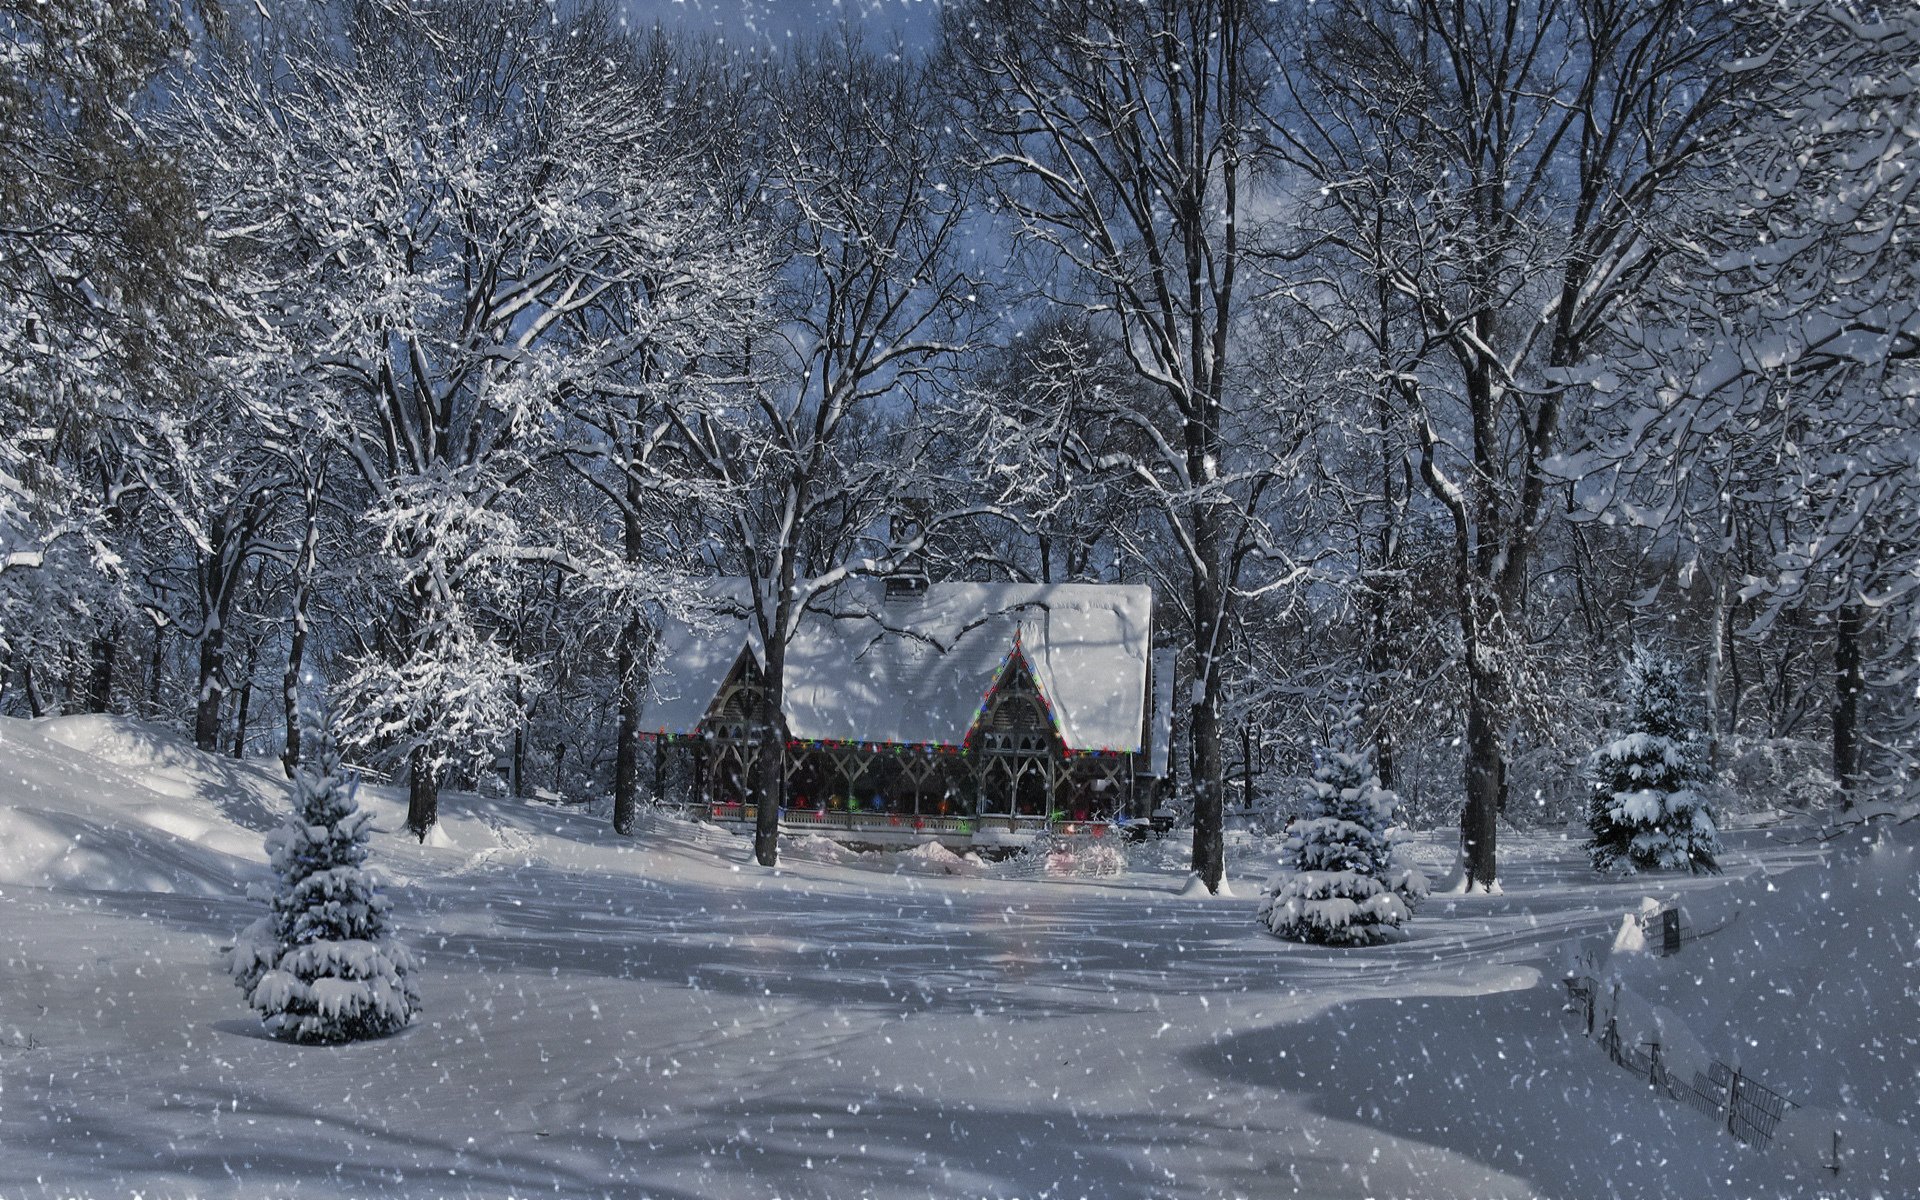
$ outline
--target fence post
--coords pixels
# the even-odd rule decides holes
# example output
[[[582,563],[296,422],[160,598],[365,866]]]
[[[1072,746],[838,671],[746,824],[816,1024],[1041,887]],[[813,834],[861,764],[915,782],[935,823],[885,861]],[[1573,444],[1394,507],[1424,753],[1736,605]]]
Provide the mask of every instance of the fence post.
[[[1841,1146],[1842,1140],[1842,1133],[1838,1130],[1834,1130],[1832,1138],[1832,1160],[1829,1166],[1831,1172],[1838,1176],[1842,1168]]]
[[[1663,1087],[1663,1069],[1660,1056],[1661,1050],[1661,1044],[1657,1041],[1649,1042],[1650,1052],[1649,1084],[1658,1087]]]
[[[1733,1068],[1729,1084],[1727,1106],[1728,1117],[1727,1122],[1727,1132],[1738,1139],[1736,1128],[1736,1112],[1741,1074],[1738,1068]]]

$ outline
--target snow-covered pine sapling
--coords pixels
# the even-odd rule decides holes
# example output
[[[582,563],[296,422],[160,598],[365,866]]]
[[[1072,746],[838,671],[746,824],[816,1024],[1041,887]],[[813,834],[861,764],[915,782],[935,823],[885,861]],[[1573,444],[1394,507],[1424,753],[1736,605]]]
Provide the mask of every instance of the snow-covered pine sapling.
[[[1317,751],[1315,769],[1306,789],[1307,813],[1289,824],[1282,852],[1282,871],[1262,901],[1257,914],[1273,933],[1291,940],[1330,945],[1368,945],[1399,937],[1417,902],[1428,894],[1427,878],[1403,853],[1404,834],[1396,825],[1398,795],[1380,785],[1367,753],[1351,734],[1351,721],[1334,745]]]
[[[415,964],[409,950],[391,938],[386,925],[390,904],[364,866],[372,816],[357,806],[354,785],[344,777],[330,725],[323,719],[316,731],[314,764],[295,773],[297,813],[265,839],[276,881],[270,896],[270,912],[243,931],[230,957],[230,973],[271,1034],[302,1043],[342,1042],[384,1036],[405,1027],[420,1010],[419,996],[409,975]]]
[[[1598,870],[1631,873],[1644,869],[1685,869],[1695,872],[1717,872],[1720,849],[1713,814],[1699,787],[1706,777],[1702,738],[1695,727],[1683,670],[1678,662],[1641,648],[1628,663],[1622,684],[1627,711],[1626,732],[1588,756],[1587,772],[1591,787],[1589,815],[1591,864]]]

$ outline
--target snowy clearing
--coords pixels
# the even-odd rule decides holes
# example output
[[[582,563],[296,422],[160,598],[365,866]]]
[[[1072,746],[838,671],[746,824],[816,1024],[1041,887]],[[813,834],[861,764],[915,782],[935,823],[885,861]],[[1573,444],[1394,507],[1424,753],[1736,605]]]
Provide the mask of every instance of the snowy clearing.
[[[261,909],[243,890],[266,874],[260,840],[291,801],[275,770],[206,757],[126,719],[0,720],[0,1197],[650,1196],[655,1197],[1604,1197],[1914,1195],[1917,1153],[1885,1181],[1796,1167],[1791,1154],[1747,1149],[1613,1065],[1562,1010],[1560,974],[1573,938],[1606,938],[1645,897],[1679,898],[1705,926],[1739,913],[1731,927],[1638,974],[1647,995],[1683,1011],[1704,1041],[1750,1031],[1749,1068],[1830,1107],[1855,1105],[1913,1148],[1915,1049],[1910,1035],[1854,1045],[1877,1022],[1911,1022],[1915,1004],[1914,875],[1886,875],[1893,848],[1871,863],[1880,918],[1815,954],[1820,916],[1767,898],[1819,896],[1796,866],[1850,879],[1800,827],[1730,831],[1725,878],[1596,879],[1577,841],[1541,834],[1505,844],[1502,895],[1434,897],[1419,908],[1407,942],[1362,950],[1318,949],[1277,941],[1254,922],[1253,885],[1236,898],[1178,896],[1185,872],[1142,864],[1115,878],[1057,879],[879,869],[863,858],[794,854],[774,873],[752,865],[746,843],[665,821],[630,843],[581,811],[454,796],[435,846],[380,833],[371,863],[388,875],[400,931],[421,957],[422,1022],[386,1041],[316,1049],[268,1040],[221,969],[221,950]],[[1859,1001],[1837,1017],[1821,1071],[1807,1070],[1793,1036],[1810,1018],[1789,993],[1756,1004],[1750,1025],[1689,995],[1683,976],[1707,961],[1700,997],[1795,970]],[[372,787],[361,794],[385,831],[400,827],[404,798]],[[1832,1076],[1864,1055],[1877,1065],[1847,1091]]]

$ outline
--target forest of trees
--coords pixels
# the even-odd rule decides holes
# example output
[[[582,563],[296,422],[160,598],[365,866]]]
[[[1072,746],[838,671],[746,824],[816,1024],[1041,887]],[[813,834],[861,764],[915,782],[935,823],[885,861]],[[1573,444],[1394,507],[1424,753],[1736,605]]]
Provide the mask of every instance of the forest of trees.
[[[625,833],[650,779],[641,747],[653,629],[712,574],[749,577],[775,723],[784,648],[806,603],[845,578],[919,562],[938,578],[1151,582],[1162,643],[1180,651],[1178,795],[1192,809],[1195,870],[1218,886],[1225,813],[1295,792],[1329,709],[1357,703],[1377,775],[1423,823],[1459,822],[1470,884],[1493,882],[1499,828],[1584,815],[1583,761],[1617,714],[1614,681],[1636,645],[1670,656],[1698,690],[1713,772],[1770,800],[1843,804],[1914,779],[1920,505],[1920,4],[1801,0],[947,0],[929,47],[878,44],[853,26],[777,54],[627,26],[611,0],[327,0],[299,5],[191,0],[0,1],[0,713],[118,712],[178,727],[207,751],[301,759],[298,696],[325,690],[350,759],[410,787],[410,826],[424,837],[446,788],[611,797]]]

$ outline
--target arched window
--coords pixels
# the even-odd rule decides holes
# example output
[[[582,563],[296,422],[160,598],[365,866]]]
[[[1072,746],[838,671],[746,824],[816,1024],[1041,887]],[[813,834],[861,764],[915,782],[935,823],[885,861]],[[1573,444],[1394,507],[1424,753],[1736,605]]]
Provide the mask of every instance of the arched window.
[[[710,747],[707,763],[707,793],[714,802],[738,803],[750,800],[758,763],[757,724],[764,691],[759,673],[752,661],[744,658],[721,688],[703,728]]]
[[[1060,762],[1051,720],[1024,658],[1016,652],[1003,674],[979,726],[976,747],[982,755],[980,812],[984,814],[1044,817],[1050,812]]]

